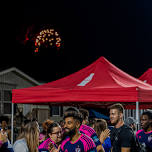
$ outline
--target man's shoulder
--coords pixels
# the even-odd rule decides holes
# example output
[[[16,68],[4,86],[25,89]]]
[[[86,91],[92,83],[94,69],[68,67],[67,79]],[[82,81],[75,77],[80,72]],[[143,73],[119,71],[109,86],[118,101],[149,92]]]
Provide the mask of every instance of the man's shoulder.
[[[91,149],[96,147],[96,146],[92,138],[84,134],[81,134],[81,137],[79,139],[81,143],[82,141],[82,145],[83,144],[85,149]]]
[[[78,139],[86,143],[94,143],[92,138],[84,134],[81,134],[81,137]]]
[[[70,141],[70,137],[68,136],[62,141],[62,145],[64,142],[64,144],[69,141]]]
[[[93,128],[87,125],[82,124],[80,127],[80,131],[82,129],[86,129],[89,130],[87,129],[91,130],[95,130]]]
[[[144,130],[142,128],[140,131],[139,129],[136,133],[136,137],[140,135],[145,134]]]
[[[89,136],[89,137],[93,135],[94,134],[96,134],[95,130],[91,127],[86,125],[83,125],[83,123],[80,127],[79,131],[82,133],[83,133]]]
[[[130,135],[134,136],[134,134],[132,128],[126,125],[123,125],[120,129],[121,134],[124,135],[124,134],[129,136]]]
[[[21,151],[21,148],[23,152],[24,150],[28,151],[28,146],[27,148],[26,140],[23,138],[18,140],[14,143],[13,148],[14,149],[18,149],[19,150],[20,149]]]
[[[127,125],[124,124],[124,125],[119,128],[121,131],[121,132],[130,131],[132,132],[133,131],[132,128]]]
[[[125,136],[126,137],[130,136],[134,136],[133,130],[128,126],[126,125],[124,125],[119,128],[113,128],[111,132],[111,136],[110,134],[111,138],[113,138],[113,136],[124,137]]]
[[[121,133],[119,132],[123,133],[121,132],[126,132],[126,130],[130,130],[131,128],[126,125],[124,125],[118,128],[115,128],[115,127],[110,131],[112,132],[116,132]]]
[[[123,129],[131,129],[131,127],[129,127],[129,126],[124,124],[124,125],[120,127]]]
[[[23,143],[26,144],[26,140],[23,138],[16,140],[14,144],[14,145],[19,143]]]
[[[61,145],[61,149],[63,149],[63,147],[68,143],[66,142],[70,141],[70,137],[66,137],[62,142]]]
[[[43,149],[44,147],[48,147],[49,143],[51,143],[55,145],[53,141],[52,142],[51,138],[49,138],[45,139],[42,143],[41,141],[41,145],[40,143],[38,148],[40,149]]]

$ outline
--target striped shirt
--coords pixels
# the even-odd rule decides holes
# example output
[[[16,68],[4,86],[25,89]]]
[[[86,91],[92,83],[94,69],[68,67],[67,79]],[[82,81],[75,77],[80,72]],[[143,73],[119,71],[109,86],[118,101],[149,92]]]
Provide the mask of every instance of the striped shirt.
[[[140,143],[144,146],[145,146],[145,147],[147,150],[147,152],[151,152],[152,150],[152,131],[148,132],[146,132],[142,129],[143,130],[138,130],[136,133],[136,137]]]
[[[48,138],[42,142],[39,146],[39,148],[38,146],[39,152],[49,152],[49,144],[51,143],[55,146],[56,150],[58,147],[55,143],[55,142],[50,139],[52,138]]]
[[[90,137],[91,137],[94,142],[96,146],[96,147],[100,145],[101,145],[101,143],[98,137],[97,136],[97,135],[94,129],[89,126],[82,124],[80,127],[79,131],[81,132],[79,133],[82,133]]]
[[[61,145],[60,150],[59,152],[97,152],[96,147],[92,139],[89,137],[83,134],[81,134],[80,138],[75,142],[73,143],[71,142],[69,137],[68,137],[63,141]]]

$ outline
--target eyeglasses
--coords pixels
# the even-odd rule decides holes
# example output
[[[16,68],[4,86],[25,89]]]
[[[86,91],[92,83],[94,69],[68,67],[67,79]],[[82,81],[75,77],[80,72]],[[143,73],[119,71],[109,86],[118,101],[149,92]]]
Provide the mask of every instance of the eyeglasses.
[[[51,134],[56,134],[57,136],[61,134],[62,132],[60,130],[59,132],[55,132]]]

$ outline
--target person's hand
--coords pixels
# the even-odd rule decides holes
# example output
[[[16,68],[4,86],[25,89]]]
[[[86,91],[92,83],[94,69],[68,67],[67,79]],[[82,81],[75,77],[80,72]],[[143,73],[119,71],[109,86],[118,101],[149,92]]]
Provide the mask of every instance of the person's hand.
[[[55,148],[53,144],[53,143],[50,142],[48,148],[49,151],[51,152],[51,150]]]
[[[5,133],[1,128],[0,135],[0,141],[3,143],[7,142],[8,138],[7,137],[6,131]]]
[[[43,138],[39,139],[39,143],[43,142],[45,139],[45,135]]]
[[[61,145],[60,144],[57,150],[53,145],[53,148],[48,152],[59,152],[60,148]]]
[[[103,144],[105,139],[109,136],[110,136],[110,130],[109,129],[105,129],[105,130],[101,132],[100,136],[100,140],[101,144]]]

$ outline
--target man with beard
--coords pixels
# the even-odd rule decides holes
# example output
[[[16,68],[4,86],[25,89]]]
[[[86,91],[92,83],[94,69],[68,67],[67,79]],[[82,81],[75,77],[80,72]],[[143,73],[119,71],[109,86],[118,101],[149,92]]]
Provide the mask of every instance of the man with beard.
[[[141,124],[142,130],[138,130],[136,134],[136,136],[140,143],[145,147],[146,151],[147,152],[152,152],[152,111],[146,111],[142,113],[141,118]]]
[[[82,119],[81,114],[75,111],[67,111],[69,112],[65,112],[64,117],[65,122],[64,127],[66,136],[67,136],[64,141],[63,140],[60,148],[60,152],[97,152],[96,147],[92,139],[89,137],[85,135],[80,133],[79,130],[80,126],[82,122]]]
[[[118,103],[111,106],[110,107],[110,119],[111,123],[114,127],[111,131],[110,135],[112,147],[112,152],[133,152],[134,150],[133,148],[135,144],[135,138],[133,132],[131,128],[125,125],[124,126],[123,113],[124,109],[122,105]]]

